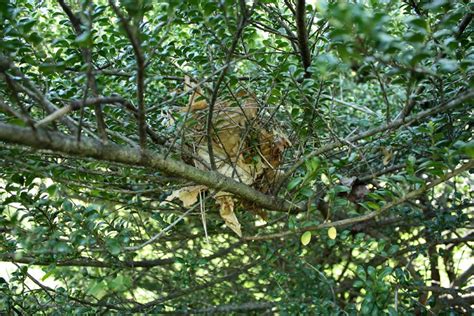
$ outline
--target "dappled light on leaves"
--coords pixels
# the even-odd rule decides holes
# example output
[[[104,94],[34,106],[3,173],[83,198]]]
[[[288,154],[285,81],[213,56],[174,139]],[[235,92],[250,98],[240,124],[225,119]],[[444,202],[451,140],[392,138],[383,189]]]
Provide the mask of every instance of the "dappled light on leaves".
[[[469,1],[426,0],[356,1],[244,1],[60,0],[54,1],[0,0],[0,263],[0,315],[64,315],[145,314],[208,315],[474,315],[472,249],[474,144],[472,132],[473,78],[473,4]]]

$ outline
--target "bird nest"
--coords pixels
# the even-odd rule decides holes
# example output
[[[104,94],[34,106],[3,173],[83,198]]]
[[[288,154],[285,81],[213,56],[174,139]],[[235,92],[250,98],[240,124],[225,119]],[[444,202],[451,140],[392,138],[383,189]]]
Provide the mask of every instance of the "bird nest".
[[[207,123],[209,112],[209,102],[202,97],[202,93],[197,88],[186,106],[179,110],[186,115],[183,144],[186,144],[194,156],[190,163],[202,170],[209,170],[211,163],[209,151],[209,139],[212,147],[216,171],[265,193],[270,191],[279,173],[278,169],[281,163],[284,150],[291,145],[289,140],[275,124],[268,124],[269,118],[265,116],[253,94],[243,90],[231,95],[220,98],[213,106],[212,126],[208,134]],[[234,212],[235,206],[235,198],[229,193],[220,191],[214,194],[215,202],[220,205],[220,214],[227,226],[233,230],[237,235],[241,236],[241,226]],[[167,200],[178,198],[187,207],[197,203],[201,192],[208,190],[207,186],[197,185],[198,186],[185,187],[172,193]],[[248,202],[246,207],[251,207]]]

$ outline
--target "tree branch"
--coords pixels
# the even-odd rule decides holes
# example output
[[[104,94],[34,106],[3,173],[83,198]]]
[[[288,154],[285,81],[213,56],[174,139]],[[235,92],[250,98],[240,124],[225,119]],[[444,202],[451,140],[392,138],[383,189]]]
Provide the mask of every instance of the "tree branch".
[[[463,18],[458,28],[458,30],[456,34],[456,38],[462,37],[461,36],[465,30],[472,20],[473,14],[471,13],[467,13]]]
[[[81,49],[82,54],[85,62],[89,65],[89,69],[87,73],[88,88],[90,88],[94,97],[98,97],[99,94],[98,91],[96,79],[94,75],[94,68],[92,64],[92,53],[91,48],[87,47]],[[61,7],[68,17],[77,36],[86,31],[81,28],[83,24],[79,17],[74,14],[69,6],[62,0],[58,0]],[[106,126],[103,113],[101,108],[99,104],[94,106],[94,110],[97,124],[97,129],[100,136],[103,141],[107,141],[108,135],[107,137]],[[89,28],[88,32],[91,32],[92,25],[92,21],[90,21]]]
[[[120,103],[124,102],[123,98],[119,97],[97,97],[93,98],[89,98],[81,101],[77,100],[73,101],[68,105],[64,107],[59,109],[36,123],[34,127],[38,127],[46,125],[62,117],[75,110],[79,109],[83,106],[88,106],[93,105],[95,106],[103,104]]]
[[[123,163],[127,165],[148,167],[204,185],[215,190],[229,192],[245,200],[251,201],[257,205],[270,210],[289,212],[295,212],[304,211],[304,207],[296,205],[284,199],[267,195],[263,193],[214,171],[204,171],[179,161],[167,159],[161,154],[148,150],[139,150],[132,147],[113,144],[105,144],[89,138],[83,138],[79,144],[74,137],[56,132],[50,132],[43,129],[37,129],[36,133],[29,129],[0,123],[0,140],[41,149],[48,149],[57,152],[77,156],[94,158],[99,160]]]
[[[456,279],[452,282],[452,287],[454,288],[458,287],[462,287],[469,279],[474,273],[474,264],[473,264]]]
[[[307,68],[311,66],[311,56],[309,48],[308,41],[307,29],[305,23],[305,0],[297,0],[296,5],[296,14],[295,16],[297,32],[298,44],[301,57],[302,63],[305,73],[305,78],[309,78],[311,75]]]
[[[214,306],[206,308],[179,311],[179,310],[171,312],[174,314],[182,314],[186,315],[193,314],[191,315],[198,314],[225,314],[238,312],[241,313],[247,313],[255,311],[261,311],[268,310],[274,307],[277,303],[269,302],[246,302],[248,303],[236,304],[222,305]]]
[[[132,312],[137,312],[145,310],[167,301],[186,295],[202,290],[228,280],[230,280],[248,271],[251,267],[255,266],[261,262],[261,259],[258,259],[250,263],[241,267],[241,268],[222,277],[211,280],[213,281],[206,282],[200,285],[194,286],[196,287],[180,290],[182,291],[173,292],[165,296],[151,301],[145,304],[137,306],[129,310]]]
[[[0,53],[0,72],[4,72],[6,77],[10,75],[5,72],[9,69],[14,76],[20,78],[24,82],[25,86],[21,84],[15,79],[10,78],[10,81],[14,89],[25,93],[29,97],[43,107],[47,113],[53,113],[59,109],[45,97],[41,92],[7,57]],[[68,117],[64,117],[61,121],[65,124],[70,131],[74,133],[77,132],[77,123],[72,118]]]
[[[109,0],[109,4],[112,8],[115,13],[119,18],[121,23],[124,28],[129,39],[132,45],[137,64],[137,89],[138,111],[137,115],[138,119],[140,145],[142,149],[146,149],[146,128],[144,95],[145,89],[145,59],[141,47],[139,37],[133,31],[130,25],[122,13],[116,5],[115,5],[113,0]],[[136,26],[136,30],[138,30],[138,26]]]
[[[245,4],[243,1],[240,6],[241,6],[241,15],[239,19],[238,28],[233,40],[225,61],[224,67],[221,72],[214,86],[213,92],[209,103],[208,110],[208,115],[206,123],[206,129],[207,147],[209,156],[210,164],[212,170],[217,170],[213,149],[212,142],[213,118],[214,106],[217,100],[219,89],[227,73],[232,56],[236,48],[241,35],[247,21],[247,14]]]
[[[383,124],[383,125],[369,130],[363,133],[346,138],[342,141],[338,141],[328,144],[313,151],[297,161],[296,163],[287,170],[276,187],[276,193],[280,190],[283,184],[291,175],[294,172],[310,158],[324,153],[336,148],[343,146],[348,143],[353,143],[360,140],[377,134],[383,132],[400,127],[400,126],[409,125],[434,115],[454,108],[466,101],[471,100],[474,96],[474,90],[470,90],[465,93],[450,101],[433,108],[423,111],[415,115],[406,118],[395,120],[388,124]]]
[[[257,236],[244,237],[244,240],[267,240],[285,237],[290,235],[297,234],[307,231],[311,231],[333,227],[343,227],[370,220],[390,209],[405,202],[418,196],[432,188],[463,172],[468,170],[474,166],[474,160],[469,160],[467,163],[449,173],[448,173],[427,185],[417,190],[408,193],[395,201],[388,203],[380,209],[367,214],[355,217],[327,223],[305,227],[299,229],[272,234]]]
[[[43,266],[47,266],[53,263],[58,266],[75,266],[86,267],[109,268],[123,267],[130,268],[150,268],[158,266],[170,265],[176,262],[176,258],[171,258],[147,260],[133,261],[134,260],[117,261],[107,262],[84,257],[82,257],[71,259],[60,260],[36,258],[31,256],[23,256],[14,253],[12,254],[7,253],[5,254],[0,254],[0,261],[17,263]],[[213,254],[203,258],[205,260],[209,261],[226,255],[231,252],[242,244],[241,240],[227,247],[219,250]]]

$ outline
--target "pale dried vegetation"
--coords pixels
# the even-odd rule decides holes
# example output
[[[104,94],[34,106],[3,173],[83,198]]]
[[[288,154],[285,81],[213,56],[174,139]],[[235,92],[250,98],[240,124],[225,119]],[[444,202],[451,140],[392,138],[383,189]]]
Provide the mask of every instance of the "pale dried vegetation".
[[[281,129],[276,123],[266,124],[269,120],[260,110],[258,102],[253,94],[244,89],[230,96],[218,100],[213,107],[213,129],[211,136],[212,149],[217,172],[243,183],[252,186],[262,192],[266,193],[270,191],[278,176],[283,153],[291,144],[287,136],[282,133]],[[194,88],[195,92],[190,96],[188,105],[180,109],[186,117],[184,139],[182,140],[199,159],[192,159],[188,161],[201,170],[209,170],[210,160],[206,122],[209,104],[199,87],[194,87],[190,82],[189,78],[184,78],[188,89]],[[241,226],[235,214],[235,198],[230,193],[222,192],[211,192],[220,208],[220,214],[228,227],[238,235],[242,237]],[[166,200],[170,201],[178,197],[186,208],[197,203],[201,192],[209,191],[208,187],[201,185],[183,187],[173,192]],[[252,210],[261,216],[265,216],[262,210],[246,202],[245,207]]]

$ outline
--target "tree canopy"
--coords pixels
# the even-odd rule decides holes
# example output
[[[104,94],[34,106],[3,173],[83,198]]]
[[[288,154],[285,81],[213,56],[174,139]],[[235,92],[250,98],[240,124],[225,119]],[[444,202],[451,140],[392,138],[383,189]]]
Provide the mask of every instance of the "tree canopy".
[[[0,278],[0,313],[57,315],[111,313],[187,314],[214,313],[353,315],[472,313],[474,267],[472,257],[474,141],[472,131],[473,78],[472,11],[471,1],[427,0],[282,1],[256,0],[153,1],[149,0],[6,0],[0,2],[0,259],[14,268],[11,273]]]

